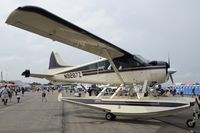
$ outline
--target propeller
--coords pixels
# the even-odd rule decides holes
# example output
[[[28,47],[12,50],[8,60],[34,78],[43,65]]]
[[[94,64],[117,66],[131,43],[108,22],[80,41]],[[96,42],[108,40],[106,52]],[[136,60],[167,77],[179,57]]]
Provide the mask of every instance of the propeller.
[[[170,69],[170,58],[168,53],[168,63]]]
[[[167,78],[170,78],[171,81],[174,85],[174,82],[172,74],[176,73],[176,70],[172,68],[168,68],[168,73],[169,77]]]
[[[168,67],[166,68],[167,70],[166,82],[167,81],[169,80],[169,77],[173,85],[174,83],[174,82],[172,74],[176,73],[176,70],[172,68],[170,68],[170,57],[168,55]]]

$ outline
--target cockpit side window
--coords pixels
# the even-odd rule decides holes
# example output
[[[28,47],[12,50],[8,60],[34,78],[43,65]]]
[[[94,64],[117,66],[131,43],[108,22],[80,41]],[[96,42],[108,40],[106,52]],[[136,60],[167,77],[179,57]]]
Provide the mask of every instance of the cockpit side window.
[[[104,60],[106,61],[102,61],[97,64],[98,71],[99,70],[104,70],[108,69],[108,68],[110,64],[108,61],[109,60]]]
[[[114,59],[113,61],[115,65],[118,70],[122,70],[136,67],[141,67],[146,65],[147,64],[143,58],[140,58],[140,56],[134,55],[132,56],[125,56]],[[110,71],[113,70],[112,66],[109,62],[108,60],[104,60],[102,61],[88,65],[84,66],[80,68],[78,68],[72,71],[91,71],[95,70],[102,71],[106,70]]]
[[[120,70],[127,68],[140,67],[145,66],[146,63],[141,59],[137,56],[133,55],[132,57],[123,57],[114,59],[114,62],[117,68]]]

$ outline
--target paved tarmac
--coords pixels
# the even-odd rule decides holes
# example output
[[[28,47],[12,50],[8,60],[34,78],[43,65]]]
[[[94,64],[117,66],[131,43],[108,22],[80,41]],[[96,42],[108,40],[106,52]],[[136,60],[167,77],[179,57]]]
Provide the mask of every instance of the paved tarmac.
[[[171,132],[176,133],[186,133],[195,132],[200,133],[200,120],[197,124],[195,128],[188,128],[185,123],[187,119],[192,117],[192,111],[188,110],[175,115],[146,120],[134,120],[133,118],[125,117],[117,117],[116,121],[108,121],[104,119],[105,114],[102,112],[96,111],[82,107],[81,107],[60,102],[57,101],[57,91],[52,95],[50,92],[47,96],[47,102],[42,102],[41,97],[41,93],[35,93],[29,92],[24,94],[26,95],[21,98],[21,102],[17,103],[16,97],[13,97],[12,101],[8,103],[8,106],[3,106],[3,103],[0,103],[0,133],[134,133],[167,133]]]

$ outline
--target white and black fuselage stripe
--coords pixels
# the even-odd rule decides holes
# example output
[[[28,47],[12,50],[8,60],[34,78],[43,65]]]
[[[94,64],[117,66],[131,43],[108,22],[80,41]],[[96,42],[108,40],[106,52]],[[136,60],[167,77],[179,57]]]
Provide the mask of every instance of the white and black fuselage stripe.
[[[88,83],[99,84],[118,84],[120,85],[121,83],[116,74],[113,70],[102,70],[95,69],[91,70],[85,70],[81,71],[71,70],[56,74],[53,78],[49,79],[53,81],[59,80],[57,81],[70,82]],[[147,79],[149,84],[153,82],[160,83],[161,83],[165,82],[167,73],[166,72],[166,66],[148,66],[146,67],[136,67],[119,70],[119,72],[125,83],[126,84],[133,84],[134,82],[139,83],[143,83]]]

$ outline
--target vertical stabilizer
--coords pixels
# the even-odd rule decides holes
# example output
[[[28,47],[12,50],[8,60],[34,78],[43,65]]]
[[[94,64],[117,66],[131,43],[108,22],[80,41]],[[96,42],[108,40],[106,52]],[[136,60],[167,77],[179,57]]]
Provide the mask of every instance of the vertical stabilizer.
[[[66,65],[65,65],[63,61],[58,53],[54,53],[53,50],[50,57],[49,65],[49,69],[54,69],[58,68],[71,67]]]

